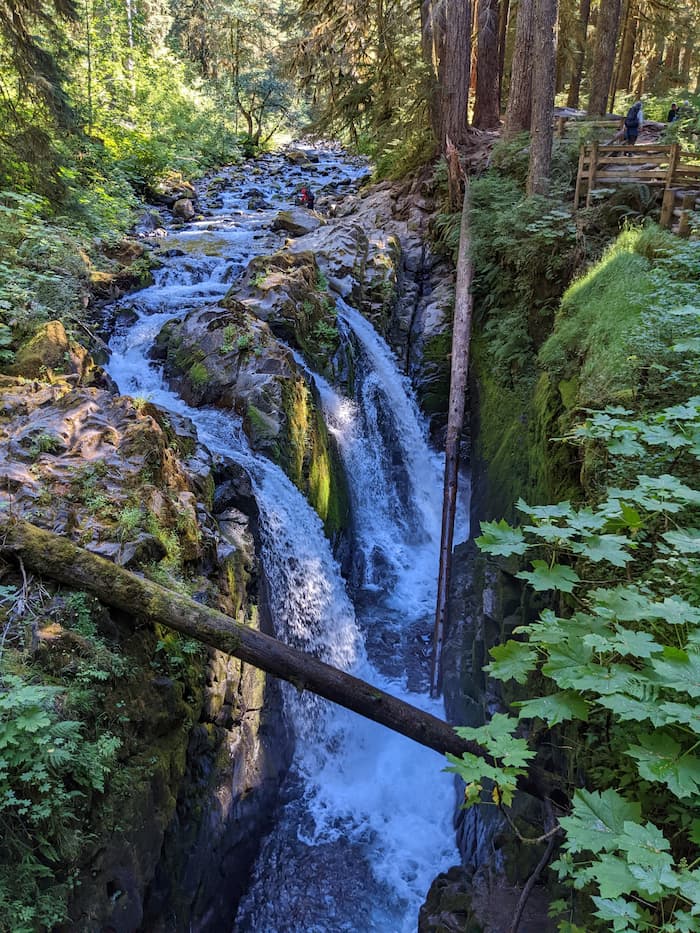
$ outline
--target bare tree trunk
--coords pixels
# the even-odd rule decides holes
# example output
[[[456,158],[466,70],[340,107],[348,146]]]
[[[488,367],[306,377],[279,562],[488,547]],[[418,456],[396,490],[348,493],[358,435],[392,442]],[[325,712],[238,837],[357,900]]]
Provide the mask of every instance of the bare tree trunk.
[[[688,87],[690,83],[691,65],[695,43],[695,38],[692,31],[686,39],[680,65],[680,84],[684,87]]]
[[[438,696],[441,686],[441,660],[450,576],[459,470],[459,446],[463,426],[470,350],[472,307],[471,281],[472,275],[470,221],[470,194],[469,179],[465,177],[465,188],[462,212],[455,287],[455,304],[452,337],[451,372],[445,457],[444,491],[438,588],[431,671],[431,696]]]
[[[501,106],[503,81],[506,52],[509,17],[510,4],[509,0],[500,0],[499,9],[498,46],[498,86],[499,108],[499,116]]]
[[[622,43],[616,84],[618,89],[629,90],[632,82],[632,71],[638,28],[638,0],[628,0],[624,24]]]
[[[431,127],[441,152],[444,144],[441,138],[443,122],[441,93],[440,88],[440,62],[443,52],[445,29],[445,14],[444,5],[436,0],[422,0],[421,7],[421,44],[423,60],[427,67],[428,77],[428,82],[427,94]]]
[[[444,53],[440,62],[440,112],[442,121],[440,143],[444,151],[445,141],[448,136],[457,147],[466,139],[468,97],[470,73],[471,19],[471,0],[445,0],[445,20]]]
[[[505,117],[504,137],[511,137],[519,132],[529,129],[531,118],[532,86],[532,58],[534,15],[534,0],[520,0],[517,14],[515,48],[513,56],[509,94]]]
[[[567,106],[574,109],[579,108],[580,89],[584,66],[587,43],[587,34],[590,12],[591,0],[580,0],[578,29],[577,29],[575,61],[567,99]]]
[[[667,76],[668,86],[674,86],[679,83],[680,73],[680,66],[681,44],[678,37],[674,36],[669,45],[665,65],[665,71]]]
[[[553,118],[555,87],[558,0],[535,0],[535,17],[533,71],[533,98],[530,154],[528,175],[526,189],[528,195],[547,194],[549,189],[553,138]]]
[[[596,39],[593,60],[591,68],[591,84],[589,100],[588,113],[594,116],[602,116],[607,112],[608,98],[615,61],[615,52],[618,34],[621,8],[621,0],[601,0],[596,29]]]
[[[473,119],[474,126],[484,129],[497,128],[500,124],[499,65],[498,34],[498,0],[479,0],[478,59],[477,57],[475,103]]]

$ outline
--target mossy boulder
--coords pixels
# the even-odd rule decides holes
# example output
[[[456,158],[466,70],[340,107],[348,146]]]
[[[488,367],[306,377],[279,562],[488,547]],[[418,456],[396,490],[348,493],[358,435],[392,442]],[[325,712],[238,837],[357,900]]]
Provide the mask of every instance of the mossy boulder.
[[[315,389],[297,364],[291,351],[276,339],[269,326],[250,313],[250,303],[229,299],[225,307],[197,309],[181,320],[166,324],[156,342],[155,356],[163,360],[166,377],[191,404],[205,404],[234,410],[241,418],[252,447],[280,464],[295,485],[305,494],[324,522],[328,535],[334,535],[349,525],[348,496],[343,468],[332,436],[328,433]]]
[[[62,321],[55,320],[42,325],[28,341],[17,349],[13,363],[5,368],[10,375],[18,375],[30,379],[45,378],[49,373],[72,375],[77,375],[80,379],[87,374],[93,364],[85,348],[69,339]]]
[[[271,255],[256,257],[249,264],[241,280],[232,287],[221,304],[235,312],[247,313],[266,323],[275,335],[300,350],[315,370],[331,376],[333,367],[333,358],[339,346],[339,338],[336,326],[335,303],[328,292],[326,280],[320,271],[314,254],[309,251],[293,252],[286,249]]]

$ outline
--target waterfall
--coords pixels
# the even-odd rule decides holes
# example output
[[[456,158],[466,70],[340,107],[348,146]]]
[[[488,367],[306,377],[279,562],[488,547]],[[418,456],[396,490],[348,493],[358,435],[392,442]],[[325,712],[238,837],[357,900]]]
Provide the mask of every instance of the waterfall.
[[[230,412],[192,408],[165,386],[161,370],[148,359],[149,348],[165,322],[220,298],[253,255],[280,247],[281,236],[267,232],[277,208],[289,206],[302,173],[278,156],[266,156],[266,169],[254,182],[276,206],[275,211],[246,212],[245,181],[233,173],[212,218],[172,231],[154,285],[119,302],[134,318],[114,336],[109,371],[122,392],[145,397],[194,421],[200,440],[214,452],[235,459],[249,470],[259,508],[263,563],[277,636],[440,716],[442,708],[425,695],[424,635],[432,626],[438,556],[442,460],[428,447],[426,430],[408,384],[388,347],[356,311],[339,302],[339,326],[355,349],[356,397],[346,398],[316,376],[330,430],[334,433],[349,475],[357,549],[352,601],[317,514],[279,468],[251,451],[238,419]],[[453,785],[436,753],[318,698],[285,685],[285,706],[296,737],[296,752],[272,833],[264,841],[249,890],[230,926],[237,933],[407,933],[416,929],[418,908],[434,875],[457,860],[452,831]],[[339,175],[351,182],[360,171],[338,154],[328,152],[314,169],[325,176]]]

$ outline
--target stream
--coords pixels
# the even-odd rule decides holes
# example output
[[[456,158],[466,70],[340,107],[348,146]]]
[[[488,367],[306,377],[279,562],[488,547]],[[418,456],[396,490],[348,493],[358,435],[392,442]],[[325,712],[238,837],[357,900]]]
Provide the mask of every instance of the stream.
[[[316,513],[277,465],[251,451],[240,422],[232,412],[191,407],[165,385],[160,368],[149,359],[149,351],[164,322],[221,299],[254,256],[280,249],[285,235],[269,231],[278,210],[290,207],[304,179],[318,194],[352,190],[367,174],[366,164],[331,148],[316,151],[319,161],[310,168],[291,166],[282,153],[263,156],[250,168],[233,167],[222,172],[227,182],[215,201],[199,200],[206,219],[169,229],[160,251],[163,262],[153,285],[120,300],[123,315],[111,342],[108,370],[122,393],[146,398],[195,422],[200,439],[213,453],[239,461],[250,474],[260,512],[262,556],[277,636],[442,718],[442,705],[427,697],[428,665],[425,637],[433,625],[442,497],[442,459],[428,446],[426,425],[391,350],[359,312],[338,299],[337,314],[342,339],[351,343],[356,363],[353,399],[313,373],[329,428],[336,438],[348,476],[353,514],[352,578],[345,582]],[[297,745],[272,832],[263,841],[248,890],[238,908],[231,904],[230,933],[408,933],[416,930],[418,911],[434,876],[459,860],[452,827],[454,785],[437,754],[324,700],[285,685],[285,705]],[[250,187],[261,190],[271,209],[248,209]]]

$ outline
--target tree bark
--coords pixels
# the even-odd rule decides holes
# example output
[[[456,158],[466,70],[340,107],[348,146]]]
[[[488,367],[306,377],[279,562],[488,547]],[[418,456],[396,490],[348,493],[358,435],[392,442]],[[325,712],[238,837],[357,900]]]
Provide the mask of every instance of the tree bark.
[[[638,0],[628,0],[624,24],[622,43],[617,79],[616,84],[618,89],[629,90],[632,82],[632,69],[638,29]]]
[[[532,107],[532,121],[529,166],[526,190],[528,195],[547,195],[549,188],[553,138],[553,119],[555,88],[558,0],[535,0],[535,16]]]
[[[680,84],[684,87],[689,87],[690,83],[691,67],[693,52],[695,45],[695,36],[691,31],[686,39],[680,65]]]
[[[19,553],[26,567],[39,574],[91,592],[105,604],[151,622],[157,622],[294,684],[300,690],[307,689],[383,725],[443,754],[449,752],[459,756],[466,750],[483,755],[483,750],[475,743],[460,739],[449,724],[392,696],[365,682],[264,634],[239,623],[219,612],[138,576],[73,544],[67,539],[41,529],[27,522],[12,522],[0,527],[0,551]]]
[[[621,8],[621,0],[601,0],[596,29],[596,37],[593,60],[591,68],[590,90],[588,114],[594,116],[601,116],[607,113],[609,89],[610,91],[615,60],[615,52],[619,28]]]
[[[591,0],[580,0],[579,17],[576,40],[575,62],[572,74],[567,100],[567,106],[574,109],[579,108],[580,89],[584,66],[587,43],[587,34],[590,12]]]
[[[437,600],[432,652],[431,679],[431,696],[437,696],[441,688],[441,660],[450,576],[455,516],[459,474],[459,447],[464,417],[470,347],[472,309],[472,295],[471,290],[472,270],[470,234],[470,194],[469,179],[465,177],[465,185],[457,263],[451,358],[451,371],[445,456],[444,491]]]
[[[502,92],[506,53],[508,30],[510,0],[501,0],[499,7],[498,56],[498,84],[499,116],[502,99]]]
[[[441,129],[440,144],[444,153],[447,136],[458,146],[466,140],[468,99],[470,75],[471,21],[471,0],[445,0],[445,31],[442,44],[443,50],[439,68]]]
[[[478,51],[476,70],[476,86],[473,125],[483,129],[491,129],[500,126],[499,63],[499,33],[499,0],[479,0]]]
[[[532,55],[534,20],[534,0],[520,0],[517,14],[515,46],[511,69],[511,76],[508,100],[505,117],[504,137],[508,138],[530,128],[532,95]]]

